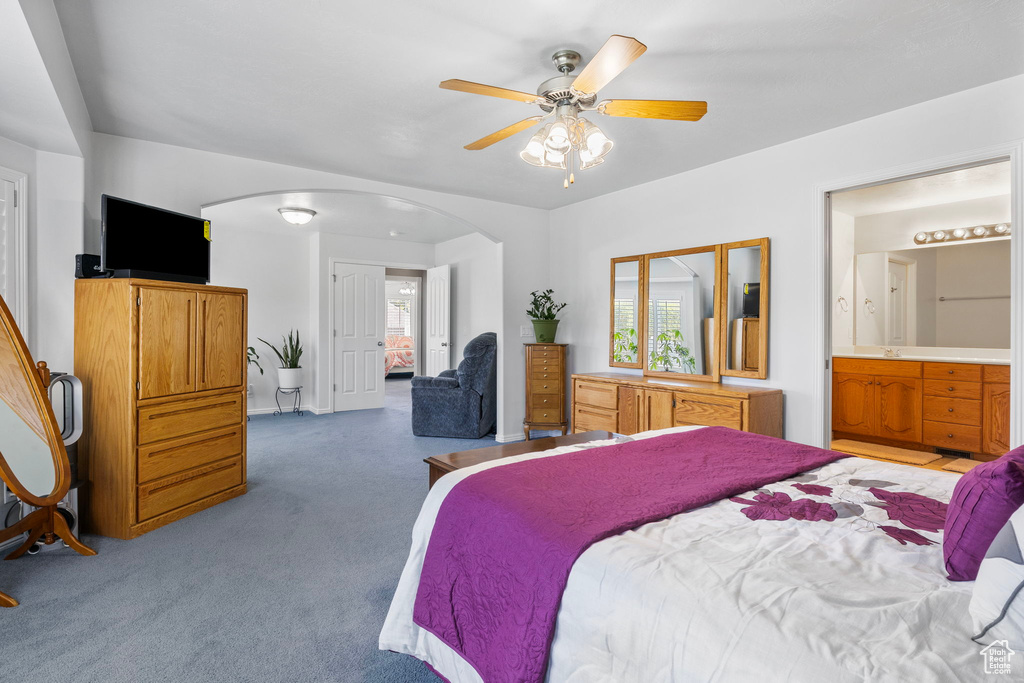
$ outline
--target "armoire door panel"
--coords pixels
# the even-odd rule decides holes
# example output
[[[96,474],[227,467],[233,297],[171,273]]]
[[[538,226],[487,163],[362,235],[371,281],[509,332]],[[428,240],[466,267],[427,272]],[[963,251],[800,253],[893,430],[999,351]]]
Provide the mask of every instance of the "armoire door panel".
[[[1010,384],[998,383],[984,384],[983,403],[983,437],[982,450],[986,453],[992,455],[1002,455],[1010,450],[1010,405],[1011,399]]]
[[[192,392],[196,390],[195,372],[196,368],[195,347],[197,312],[197,294],[193,292],[169,289],[140,287],[137,291],[138,303],[138,399],[159,397]]]
[[[241,386],[243,381],[244,300],[242,295],[218,293],[200,293],[198,301],[197,368],[197,390],[208,390]]]
[[[909,442],[920,442],[922,435],[922,380],[897,377],[875,377],[879,414],[877,436]]]
[[[874,435],[876,424],[875,391],[874,377],[870,376],[854,374],[834,373],[833,378],[833,430],[868,435]]]

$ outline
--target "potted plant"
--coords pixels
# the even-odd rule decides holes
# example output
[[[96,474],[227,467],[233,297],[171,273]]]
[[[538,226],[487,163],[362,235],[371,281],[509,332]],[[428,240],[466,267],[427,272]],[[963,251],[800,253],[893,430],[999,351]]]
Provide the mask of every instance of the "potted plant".
[[[250,366],[255,365],[259,371],[261,375],[265,374],[259,362],[260,357],[252,345],[247,348],[247,368]]]
[[[540,343],[549,343],[554,342],[556,332],[559,321],[556,317],[557,313],[565,307],[566,303],[556,304],[552,297],[553,289],[532,291],[532,305],[527,311],[527,315],[531,317],[535,333],[536,341]]]
[[[696,359],[692,354],[680,330],[666,330],[656,336],[649,363],[651,370],[673,371],[674,368],[678,368],[680,372],[695,373]]]
[[[636,362],[638,353],[637,334],[636,329],[632,328],[625,328],[620,330],[616,330],[613,335],[613,356],[614,362],[627,363],[632,363]]]
[[[282,336],[283,345],[281,350],[261,338],[257,339],[272,349],[279,359],[281,364],[278,369],[279,385],[280,389],[295,389],[301,386],[301,367],[299,363],[302,353],[302,348],[298,330],[288,332],[287,337]]]

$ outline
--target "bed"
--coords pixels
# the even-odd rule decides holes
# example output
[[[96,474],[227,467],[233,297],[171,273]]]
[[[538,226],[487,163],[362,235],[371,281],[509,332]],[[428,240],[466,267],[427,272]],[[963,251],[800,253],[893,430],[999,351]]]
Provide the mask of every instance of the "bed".
[[[949,582],[944,571],[941,544],[942,519],[958,475],[857,458],[843,458],[807,472],[615,535],[590,545],[572,565],[559,605],[544,680],[573,682],[786,680],[791,681],[965,681],[985,679],[979,647],[973,643],[968,611],[972,582]],[[413,622],[416,599],[429,541],[441,506],[456,484],[485,470],[552,456],[703,428],[684,427],[586,443],[484,463],[448,474],[437,481],[425,501],[413,531],[412,548],[379,639],[381,648],[418,657],[451,682],[482,681],[476,669],[434,634]]]
[[[395,368],[412,368],[415,364],[415,347],[412,337],[400,335],[385,335],[385,376],[389,375]]]

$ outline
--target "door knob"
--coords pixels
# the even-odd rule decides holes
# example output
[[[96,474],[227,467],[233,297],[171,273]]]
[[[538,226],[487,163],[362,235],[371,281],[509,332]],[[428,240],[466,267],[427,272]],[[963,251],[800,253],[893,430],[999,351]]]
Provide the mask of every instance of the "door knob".
[[[377,344],[379,346],[384,346],[384,342],[382,341],[378,341]]]
[[[448,347],[448,342],[442,342],[441,345],[443,347]]]

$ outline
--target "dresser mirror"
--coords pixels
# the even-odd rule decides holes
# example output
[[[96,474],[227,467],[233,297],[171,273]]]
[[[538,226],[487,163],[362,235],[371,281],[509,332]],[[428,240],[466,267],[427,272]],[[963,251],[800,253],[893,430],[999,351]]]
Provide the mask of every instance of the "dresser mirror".
[[[22,501],[37,508],[18,522],[0,531],[0,543],[27,532],[27,539],[5,559],[13,559],[23,555],[38,539],[50,545],[59,538],[81,554],[94,555],[93,551],[82,544],[73,536],[63,515],[58,512],[57,503],[66,496],[71,482],[70,464],[42,379],[34,364],[21,334],[5,302],[0,297],[0,475],[9,489]],[[0,605],[11,607],[18,603],[0,592]]]
[[[721,249],[716,245],[644,255],[644,263],[646,309],[644,313],[644,374],[651,375],[715,381],[719,380],[718,355],[715,343],[718,325],[716,312],[719,306],[716,286]]]
[[[609,366],[640,369],[648,376],[716,382],[723,376],[763,379],[767,377],[768,288],[769,281],[769,237],[729,243],[615,258],[611,259]]]
[[[640,318],[642,295],[642,288],[645,283],[641,276],[642,258],[638,256],[611,259],[611,283],[610,359],[609,364],[614,367],[633,368],[643,368],[638,331],[642,328]]]
[[[768,237],[731,243],[722,245],[721,277],[722,303],[721,328],[718,335],[722,340],[721,375],[762,379],[767,378],[767,318],[769,279],[768,275],[770,254]]]

